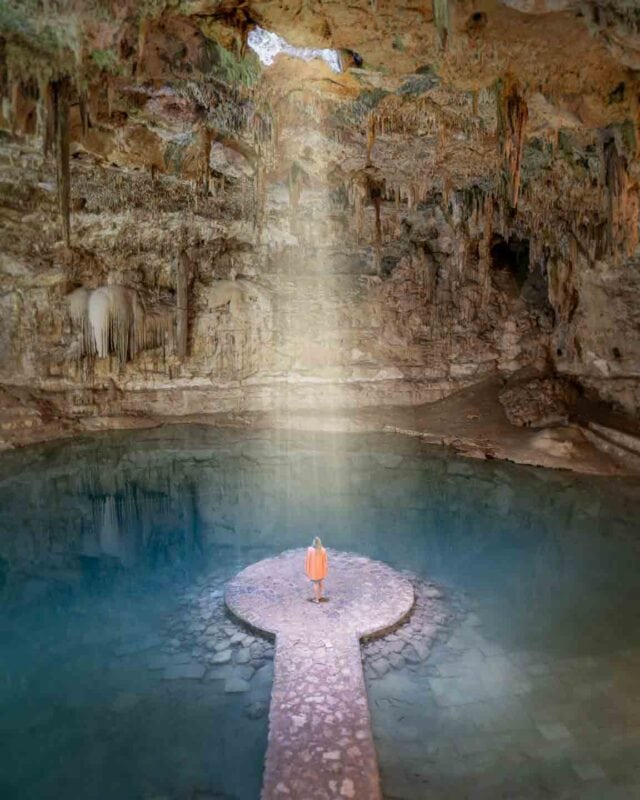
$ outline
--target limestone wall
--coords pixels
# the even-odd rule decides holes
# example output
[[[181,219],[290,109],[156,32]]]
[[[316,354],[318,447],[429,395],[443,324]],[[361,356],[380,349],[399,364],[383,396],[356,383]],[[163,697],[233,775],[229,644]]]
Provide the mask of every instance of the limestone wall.
[[[36,8],[24,7],[20,24],[8,17],[0,41],[2,109],[0,151],[0,384],[37,390],[62,414],[139,413],[407,404],[430,401],[494,374],[508,376],[525,367],[568,375],[592,394],[634,415],[639,406],[638,234],[637,79],[601,29],[576,28],[562,3],[523,19],[534,8],[508,3],[476,18],[452,9],[447,23],[362,2],[341,10],[334,3],[296,19],[299,42],[318,46],[328,24],[344,70],[335,74],[324,61],[301,62],[283,55],[265,69],[246,48],[246,32],[259,21],[291,33],[291,13],[278,2],[223,14],[212,7],[144,10],[95,18],[61,2],[59,18],[46,38]],[[69,313],[69,295],[97,292],[130,298],[103,311],[101,346],[93,324]],[[569,39],[583,49],[580,75],[572,68],[565,49]],[[75,44],[62,35],[66,12],[74,18]]]

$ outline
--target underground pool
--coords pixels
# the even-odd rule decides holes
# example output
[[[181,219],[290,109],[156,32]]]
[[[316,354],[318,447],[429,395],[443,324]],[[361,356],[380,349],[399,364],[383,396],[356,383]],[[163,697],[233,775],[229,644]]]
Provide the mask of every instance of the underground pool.
[[[261,790],[275,645],[230,618],[224,610],[224,584],[249,564],[310,542],[317,534],[329,547],[381,560],[410,578],[419,593],[432,599],[429,648],[400,635],[363,646],[364,672],[384,797],[405,800],[431,798],[628,798],[640,796],[640,583],[638,579],[640,482],[630,479],[602,479],[490,461],[466,459],[402,436],[258,431],[176,425],[144,431],[101,434],[4,453],[0,459],[0,792],[4,800],[214,800],[256,800]]]

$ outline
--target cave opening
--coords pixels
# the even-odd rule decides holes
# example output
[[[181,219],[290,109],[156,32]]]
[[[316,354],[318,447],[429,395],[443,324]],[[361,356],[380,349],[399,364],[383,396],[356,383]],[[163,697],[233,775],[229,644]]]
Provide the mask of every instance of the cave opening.
[[[327,63],[331,70],[337,73],[342,72],[342,65],[339,52],[329,48],[298,47],[288,43],[285,39],[274,32],[255,26],[249,32],[247,38],[247,44],[258,56],[262,64],[266,66],[272,65],[277,56],[281,53],[305,61],[320,59]],[[361,58],[353,51],[349,51],[355,63],[361,63]]]
[[[496,234],[492,237],[490,249],[491,264],[492,270],[506,272],[513,276],[519,288],[522,288],[530,273],[530,239],[523,239],[513,236],[506,240],[501,236]]]

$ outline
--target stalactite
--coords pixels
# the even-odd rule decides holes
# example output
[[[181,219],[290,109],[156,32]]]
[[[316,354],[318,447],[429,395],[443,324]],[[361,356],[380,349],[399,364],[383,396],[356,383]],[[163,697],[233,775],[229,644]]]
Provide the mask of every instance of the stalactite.
[[[364,220],[364,207],[368,198],[368,189],[366,175],[360,171],[353,178],[349,184],[348,191],[349,202],[353,205],[354,209],[356,237],[358,242],[363,234]]]
[[[355,225],[358,242],[362,236],[364,224],[364,208],[369,202],[373,205],[375,214],[375,235],[376,257],[378,262],[382,243],[382,228],[381,207],[382,201],[388,194],[389,190],[380,174],[370,164],[368,167],[355,173],[348,187],[348,195],[350,203],[354,206],[355,218]]]
[[[480,281],[481,287],[481,308],[484,309],[488,303],[490,288],[490,249],[493,227],[494,199],[492,195],[486,195],[483,209],[484,219],[484,227],[483,234],[479,248],[479,267],[481,271]]]
[[[516,209],[519,198],[524,137],[528,115],[527,105],[520,93],[518,86],[511,80],[499,81],[496,87],[497,93],[497,105],[498,135],[499,142],[507,184],[507,198],[512,208]]]
[[[255,169],[254,177],[253,210],[254,226],[260,235],[264,226],[266,211],[266,196],[267,192],[266,175],[266,166],[260,159]]]
[[[8,68],[7,63],[6,40],[3,36],[0,36],[0,99],[6,97],[8,86]]]
[[[618,148],[614,136],[604,142],[603,147],[603,157],[604,181],[608,194],[609,216],[610,237],[613,238],[613,227],[619,204],[625,190],[627,165],[625,157],[618,152]]]
[[[438,136],[445,142],[451,133],[459,135],[462,131],[467,137],[471,138],[482,134],[482,124],[479,118],[468,113],[468,107],[461,107],[459,111],[443,107],[428,95],[412,98],[410,103],[405,95],[389,94],[381,100],[367,118],[367,132],[368,144],[373,142],[378,134],[387,135],[393,133],[408,134],[413,132],[421,135]]]
[[[375,214],[375,226],[376,244],[379,249],[382,243],[381,211],[381,195],[379,190],[373,190],[369,193],[374,206]]]
[[[90,290],[83,287],[72,292],[67,298],[69,314],[73,324],[80,329],[81,341],[79,352],[81,358],[96,355],[100,358],[105,358],[112,353],[116,354],[120,367],[147,346],[148,322],[136,290],[116,285],[109,285]],[[163,330],[169,327],[169,323],[163,322],[162,326]]]
[[[19,98],[20,97],[21,85],[20,80],[16,79],[11,81],[10,94],[10,122],[12,135],[16,135],[17,131]]]
[[[293,161],[290,168],[288,176],[288,184],[289,202],[292,209],[295,213],[297,211],[302,190],[304,184],[308,178],[307,174],[297,161]]]
[[[82,136],[86,138],[90,122],[89,118],[88,99],[86,90],[81,87],[78,87],[78,98],[79,112],[81,124]]]
[[[80,328],[81,339],[78,354],[80,358],[93,354],[94,350],[93,339],[89,325],[88,312],[88,303],[91,290],[81,287],[71,293],[67,298],[69,310],[69,315],[73,324]]]
[[[144,317],[138,350],[162,348],[162,364],[166,363],[167,354],[177,352],[176,330],[177,326],[177,309],[160,304],[147,310]]]
[[[446,49],[450,25],[448,0],[433,0],[433,5],[434,23],[438,32],[440,43],[443,49]]]
[[[63,236],[66,245],[70,247],[70,156],[69,133],[69,78],[62,78],[52,83],[52,100],[55,119],[55,134],[58,199],[62,224]]]
[[[115,93],[108,76],[106,73],[103,77],[104,86],[105,86],[107,105],[107,113],[109,118],[113,115],[113,106]]]
[[[607,218],[605,251],[612,254],[620,253],[628,256],[634,251],[638,241],[638,201],[637,190],[632,187],[628,171],[628,164],[626,156],[620,152],[615,136],[609,134],[603,138],[602,146],[603,180],[607,193],[607,205],[606,214]]]
[[[371,164],[372,150],[375,143],[376,135],[376,119],[373,114],[369,114],[367,118],[367,149],[366,164]]]
[[[36,116],[37,120],[36,127],[36,135],[42,142],[42,147],[43,157],[46,157],[51,148],[50,123],[53,115],[50,106],[50,102],[49,81],[41,76],[38,80],[38,93],[36,109]]]
[[[138,77],[140,77],[141,69],[144,59],[146,44],[151,23],[150,17],[146,16],[141,19],[138,32],[137,53],[137,66],[136,70]]]
[[[198,174],[196,183],[200,194],[204,197],[208,196],[210,181],[210,160],[212,143],[214,134],[211,130],[204,126],[199,129],[200,151]]]
[[[182,252],[177,261],[176,272],[176,354],[180,359],[184,359],[187,354],[188,342],[188,291],[190,272],[191,267],[190,260],[185,252]]]
[[[98,357],[104,357],[109,354],[110,344],[110,321],[108,300],[106,295],[97,290],[88,294],[87,299],[87,312],[86,329],[89,331],[91,350],[96,353]]]
[[[295,212],[297,212],[301,191],[301,186],[299,177],[292,166],[289,172],[288,181],[289,202],[291,209]]]

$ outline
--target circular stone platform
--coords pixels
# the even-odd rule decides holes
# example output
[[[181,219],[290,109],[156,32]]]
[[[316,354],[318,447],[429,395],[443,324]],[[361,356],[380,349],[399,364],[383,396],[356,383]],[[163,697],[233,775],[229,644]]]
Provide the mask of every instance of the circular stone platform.
[[[328,603],[317,604],[305,601],[313,596],[311,584],[304,572],[306,549],[295,549],[256,563],[246,568],[227,584],[225,595],[226,604],[233,614],[253,627],[269,635],[298,633],[320,626],[335,633],[340,630],[361,638],[379,634],[398,624],[411,610],[414,600],[414,592],[410,582],[386,564],[360,556],[328,549],[329,573],[324,585]]]
[[[262,795],[263,800],[286,797],[292,800],[331,800],[335,798],[380,798],[379,778],[363,676],[359,639],[383,634],[407,618],[414,604],[413,585],[387,565],[356,555],[328,550],[329,572],[325,585],[326,603],[311,603],[312,587],[304,573],[305,548],[290,551],[247,567],[226,586],[225,602],[234,615],[261,632],[276,636],[276,657],[270,713],[269,738]]]

